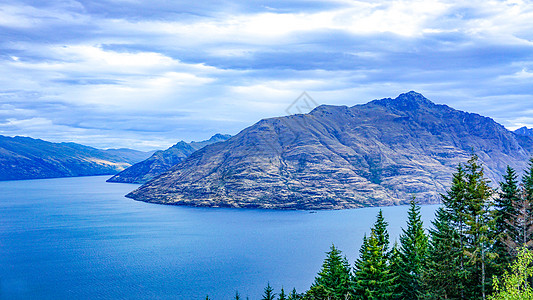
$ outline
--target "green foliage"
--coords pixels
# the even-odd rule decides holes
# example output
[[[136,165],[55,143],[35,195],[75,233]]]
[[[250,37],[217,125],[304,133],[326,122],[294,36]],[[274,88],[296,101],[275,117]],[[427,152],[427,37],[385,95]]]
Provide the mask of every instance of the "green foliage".
[[[429,231],[431,237],[428,251],[428,255],[426,267],[422,272],[422,281],[424,294],[423,299],[456,299],[460,297],[463,286],[460,264],[462,254],[459,239],[459,234],[452,225],[452,216],[443,208],[438,208],[435,219],[432,223],[434,227]]]
[[[269,283],[268,283],[264,290],[263,297],[261,300],[275,300],[275,294],[273,289],[270,285]]]
[[[377,219],[372,230],[375,234],[375,236],[377,239],[378,246],[382,248],[383,253],[387,254],[389,243],[389,234],[387,230],[388,223],[385,220],[383,216],[382,210],[379,210],[377,217]]]
[[[403,293],[403,289],[400,282],[400,275],[403,271],[402,267],[403,263],[402,256],[400,252],[399,247],[396,242],[389,253],[389,266],[391,275],[394,277],[393,285],[395,286],[394,292],[395,296],[394,299],[404,299]]]
[[[497,256],[495,263],[498,273],[503,272],[504,267],[510,264],[514,256],[513,249],[517,247],[522,232],[521,228],[523,222],[520,213],[524,207],[520,194],[516,172],[511,167],[507,166],[506,174],[503,176],[504,181],[499,183],[500,190],[494,204],[495,238],[494,251]]]
[[[529,280],[533,275],[533,267],[530,266],[533,262],[533,253],[525,248],[521,248],[516,261],[510,266],[511,272],[506,271],[502,277],[502,282],[496,277],[493,284],[495,293],[488,300],[529,300],[533,299],[533,290],[529,284]]]
[[[326,293],[332,300],[337,299],[345,299],[346,295],[351,295],[352,285],[353,280],[352,278],[350,266],[346,258],[342,256],[342,252],[332,245],[323,263],[322,268],[315,279],[312,287],[313,293],[318,293],[318,291]]]
[[[422,270],[426,267],[426,263],[428,248],[428,238],[424,230],[423,223],[421,219],[420,208],[413,199],[410,203],[408,215],[407,228],[402,230],[400,237],[401,246],[397,254],[391,254],[399,257],[391,258],[391,266],[394,266],[396,274],[398,275],[398,283],[400,287],[399,299],[418,299],[421,293],[422,279]]]
[[[387,255],[388,239],[387,225],[380,210],[376,222],[369,238],[365,238],[360,252],[360,258],[356,261],[355,268],[355,294],[358,299],[394,299],[397,287],[395,284],[396,279],[390,271]]]
[[[235,295],[234,299],[236,300],[240,300],[241,298],[239,293],[238,292],[237,290],[235,293]]]
[[[491,277],[487,272],[492,262],[496,256],[492,251],[491,247],[494,242],[494,222],[491,199],[493,192],[484,176],[484,171],[482,166],[478,164],[478,158],[474,155],[465,166],[466,173],[465,180],[464,211],[462,212],[464,221],[463,244],[463,250],[466,260],[465,269],[467,276],[466,278],[465,293],[469,299],[485,299],[488,290],[491,286],[490,281],[486,279]]]
[[[303,296],[301,294],[297,293],[296,289],[294,287],[293,289],[289,295],[288,296],[288,300],[299,300],[303,298]]]
[[[286,294],[285,293],[283,288],[282,286],[281,291],[278,297],[278,300],[287,300]]]

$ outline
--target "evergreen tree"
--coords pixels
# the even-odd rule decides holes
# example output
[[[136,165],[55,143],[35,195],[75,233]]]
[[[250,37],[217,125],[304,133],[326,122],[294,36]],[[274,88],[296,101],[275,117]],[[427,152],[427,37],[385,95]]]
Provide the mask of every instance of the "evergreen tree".
[[[521,247],[526,247],[531,250],[533,247],[533,158],[531,158],[522,180],[522,191],[520,197],[520,202],[518,206],[519,214],[519,218],[516,219],[520,221],[518,228],[518,245]]]
[[[387,254],[388,252],[389,240],[389,234],[387,230],[388,223],[385,220],[383,216],[382,210],[380,209],[378,213],[376,222],[374,225],[373,230],[375,233],[375,235],[378,240],[378,246],[382,248],[383,252],[383,253]]]
[[[447,213],[446,217],[448,218],[449,224],[453,230],[454,236],[457,240],[459,247],[458,252],[461,253],[457,258],[458,268],[457,276],[456,280],[460,295],[459,299],[465,299],[465,282],[468,277],[468,271],[465,266],[465,257],[461,254],[464,252],[466,235],[465,234],[465,222],[464,218],[466,214],[465,212],[466,182],[466,175],[465,170],[460,163],[457,168],[457,172],[453,174],[452,185],[450,189],[443,195],[441,195],[443,204]]]
[[[287,298],[284,291],[283,287],[282,286],[281,291],[279,295],[278,300],[287,300]]]
[[[420,212],[420,208],[414,200],[411,200],[408,215],[407,228],[402,230],[400,237],[401,244],[399,254],[400,258],[397,273],[399,277],[398,282],[401,289],[400,299],[418,299],[421,293],[421,282],[422,272],[425,267],[428,248],[428,238],[424,230]]]
[[[298,293],[297,292],[295,288],[293,288],[293,289],[289,295],[288,298],[288,300],[298,300],[302,299],[302,296]]]
[[[267,287],[265,287],[262,300],[275,300],[275,296],[276,294],[272,291],[274,291],[272,287],[271,287],[269,283],[268,282]]]
[[[492,246],[495,240],[494,233],[494,212],[491,208],[492,204],[491,199],[493,192],[489,185],[489,181],[484,176],[484,171],[482,166],[478,162],[478,157],[474,155],[465,166],[466,174],[465,215],[465,243],[464,252],[468,260],[469,275],[467,281],[469,289],[468,299],[486,299],[487,292],[492,286],[488,278],[493,278],[487,272],[493,261],[496,256],[492,251]]]
[[[369,238],[364,238],[362,247],[360,251],[360,258],[356,261],[355,272],[355,283],[354,287],[356,297],[360,299],[394,299],[396,287],[394,275],[390,273],[390,268],[387,257],[388,240],[387,225],[380,210],[377,220]]]
[[[342,252],[332,245],[323,263],[322,268],[315,280],[311,289],[314,287],[319,286],[323,287],[327,294],[332,299],[345,299],[345,297],[351,295],[352,283],[353,281],[350,266],[346,258],[342,256]]]
[[[494,203],[495,233],[495,237],[494,252],[498,255],[495,261],[496,273],[501,274],[506,266],[510,264],[514,256],[514,251],[517,247],[520,234],[519,230],[521,222],[517,222],[519,218],[520,209],[522,205],[516,172],[511,167],[507,166],[506,174],[503,176],[504,181],[499,183],[500,187],[500,191]]]
[[[422,272],[422,278],[424,299],[460,299],[463,286],[461,264],[462,251],[461,248],[459,234],[452,224],[452,217],[446,209],[442,207],[437,210],[435,220],[432,222],[433,228],[429,230],[430,238],[426,268]]]
[[[234,299],[236,300],[240,300],[241,298],[239,293],[238,292],[237,290],[235,293],[235,295]]]
[[[402,271],[402,259],[398,244],[395,242],[389,254],[390,273],[394,279],[393,285],[397,288],[394,290],[395,297],[392,299],[404,299],[403,289],[400,283],[400,274]]]

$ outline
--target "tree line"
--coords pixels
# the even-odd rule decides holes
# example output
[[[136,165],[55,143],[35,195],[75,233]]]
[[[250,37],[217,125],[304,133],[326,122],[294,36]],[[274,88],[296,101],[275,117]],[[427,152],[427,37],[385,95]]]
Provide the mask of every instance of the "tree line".
[[[529,267],[533,260],[533,213],[533,157],[530,161],[521,179],[512,168],[508,167],[498,190],[492,189],[477,156],[473,155],[465,164],[459,164],[453,176],[451,187],[442,195],[442,205],[436,212],[431,227],[427,232],[421,219],[420,207],[413,198],[410,203],[407,222],[399,238],[399,242],[391,246],[387,229],[388,224],[380,210],[369,235],[364,235],[359,257],[352,266],[339,249],[332,245],[311,287],[305,293],[297,293],[295,289],[286,294],[283,288],[277,295],[269,283],[263,292],[262,300],[355,300],[476,299],[488,300],[511,299],[533,299],[533,269]],[[242,299],[237,291],[234,299]]]

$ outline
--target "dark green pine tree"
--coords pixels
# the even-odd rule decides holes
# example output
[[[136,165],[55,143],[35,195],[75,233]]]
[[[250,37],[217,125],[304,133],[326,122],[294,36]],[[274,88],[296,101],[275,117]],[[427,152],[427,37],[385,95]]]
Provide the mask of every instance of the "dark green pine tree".
[[[356,299],[362,299],[366,300],[375,299],[393,299],[396,297],[395,292],[396,288],[394,275],[390,271],[390,267],[387,256],[388,240],[387,224],[384,219],[380,209],[378,217],[370,236],[363,239],[363,244],[360,253],[360,258],[356,261],[355,268],[355,282],[354,287]]]
[[[281,291],[278,297],[278,300],[287,300],[287,297],[284,291],[284,289],[282,286]]]
[[[383,253],[387,256],[389,244],[389,234],[387,230],[388,223],[385,220],[383,216],[382,210],[380,209],[378,213],[376,222],[374,225],[373,230],[375,233],[376,238],[378,239],[378,246],[382,247]]]
[[[430,240],[428,251],[428,257],[426,263],[426,267],[422,272],[422,282],[424,299],[461,299],[461,293],[464,285],[461,267],[462,253],[459,234],[452,224],[452,217],[446,209],[442,207],[437,210],[435,218],[432,224],[432,229],[429,230]]]
[[[494,233],[494,210],[491,209],[492,205],[491,199],[493,192],[489,185],[489,181],[485,177],[482,165],[478,163],[478,157],[475,155],[465,164],[465,177],[466,183],[464,209],[464,245],[463,252],[467,258],[465,269],[467,273],[465,294],[467,299],[485,299],[491,287],[491,279],[493,274],[489,274],[488,271],[491,267],[496,256],[493,252],[492,246],[495,240]]]
[[[522,232],[519,235],[520,245],[529,249],[533,249],[533,158],[531,158],[529,162],[528,166],[522,179],[522,193],[521,197],[522,205],[522,213],[518,215],[522,215],[522,226],[518,229]]]
[[[419,299],[422,292],[421,288],[422,272],[426,265],[428,246],[428,238],[424,230],[420,212],[420,208],[414,200],[411,200],[408,215],[407,228],[402,230],[400,237],[400,249],[399,254],[400,258],[397,273],[398,277],[398,283],[401,289],[400,299]]]
[[[518,245],[520,222],[517,222],[519,215],[521,203],[520,194],[516,172],[509,166],[507,166],[506,174],[503,177],[504,181],[499,183],[500,187],[500,192],[494,202],[495,234],[494,252],[498,255],[495,260],[496,274],[501,275],[506,267],[512,262],[515,255],[514,250]]]
[[[332,245],[323,263],[322,268],[318,274],[310,290],[312,292],[316,292],[323,289],[332,300],[337,299],[344,299],[352,294],[353,279],[350,266],[346,258],[342,256],[342,252]]]
[[[269,283],[268,283],[264,290],[263,297],[261,300],[275,300],[275,294],[273,289],[270,285]]]
[[[399,275],[402,270],[401,267],[402,263],[402,259],[399,248],[398,244],[395,242],[389,254],[389,260],[390,272],[394,279],[393,283],[396,288],[394,291],[395,297],[392,299],[404,299],[403,294],[403,290],[400,284],[399,279]]]
[[[297,292],[295,288],[293,288],[293,289],[289,295],[288,296],[288,300],[298,300],[302,299],[302,296],[298,293]]]

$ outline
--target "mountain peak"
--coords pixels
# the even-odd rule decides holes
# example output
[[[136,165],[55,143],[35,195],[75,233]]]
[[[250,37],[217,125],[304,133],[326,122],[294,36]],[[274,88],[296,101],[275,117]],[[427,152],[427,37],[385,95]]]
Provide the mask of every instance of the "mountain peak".
[[[398,109],[403,110],[415,110],[421,107],[430,107],[435,105],[434,103],[425,97],[421,94],[414,91],[408,91],[410,92],[400,94],[399,96],[394,99],[390,98],[387,98],[379,100],[375,100],[370,103]]]
[[[533,128],[529,128],[525,126],[521,127],[513,132],[519,135],[529,136],[533,136]]]

